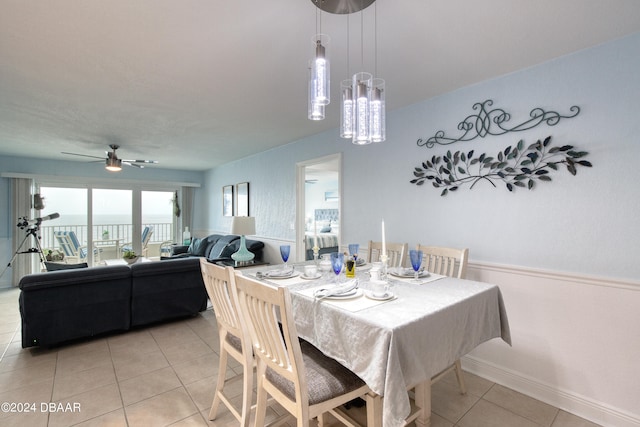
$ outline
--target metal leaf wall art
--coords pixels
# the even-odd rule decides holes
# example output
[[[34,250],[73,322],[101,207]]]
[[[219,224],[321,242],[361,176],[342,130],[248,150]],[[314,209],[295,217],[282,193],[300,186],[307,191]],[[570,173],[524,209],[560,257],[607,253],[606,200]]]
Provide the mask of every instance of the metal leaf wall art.
[[[566,119],[576,117],[580,112],[580,108],[574,105],[570,107],[570,114],[563,115],[555,111],[546,111],[540,107],[532,109],[529,115],[530,118],[518,124],[514,125],[510,124],[511,115],[500,108],[490,109],[494,102],[490,99],[483,102],[479,102],[473,105],[472,109],[478,110],[478,114],[472,114],[468,116],[458,124],[457,128],[463,132],[459,137],[450,137],[446,136],[444,131],[440,130],[433,136],[426,139],[421,138],[417,140],[417,146],[431,148],[437,145],[448,145],[458,142],[470,141],[479,137],[483,138],[489,135],[493,136],[502,135],[511,132],[519,132],[531,129],[541,124],[545,123],[551,127],[559,123],[561,119]]]
[[[445,196],[450,192],[456,191],[461,185],[470,184],[470,189],[480,181],[486,181],[496,187],[496,182],[503,182],[508,190],[512,192],[518,187],[532,190],[538,182],[548,182],[552,181],[550,173],[557,170],[563,164],[572,175],[577,175],[577,166],[592,167],[591,163],[586,160],[582,160],[588,153],[584,151],[578,151],[571,145],[565,145],[557,147],[551,147],[551,135],[542,141],[539,140],[525,148],[523,139],[514,146],[509,146],[493,156],[483,154],[476,156],[473,149],[467,152],[457,151],[453,153],[449,150],[445,156],[433,156],[414,169],[414,178],[410,183],[420,186],[429,181],[436,188],[442,188],[441,196]]]

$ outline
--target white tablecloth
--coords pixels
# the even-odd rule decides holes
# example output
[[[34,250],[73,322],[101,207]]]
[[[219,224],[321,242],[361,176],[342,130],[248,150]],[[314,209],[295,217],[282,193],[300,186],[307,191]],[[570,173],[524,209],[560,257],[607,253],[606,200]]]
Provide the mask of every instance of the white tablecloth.
[[[284,281],[272,280],[272,284],[287,286],[291,289],[294,314],[299,336],[310,342],[327,355],[337,360],[362,378],[372,390],[383,397],[383,426],[388,427],[401,426],[410,412],[410,402],[406,389],[429,379],[483,342],[499,336],[510,345],[511,341],[506,313],[499,287],[486,283],[448,278],[421,284],[398,281],[391,287],[397,299],[355,311],[342,309],[336,304],[314,300],[309,292],[303,290],[321,285],[322,281],[307,281],[297,278]]]

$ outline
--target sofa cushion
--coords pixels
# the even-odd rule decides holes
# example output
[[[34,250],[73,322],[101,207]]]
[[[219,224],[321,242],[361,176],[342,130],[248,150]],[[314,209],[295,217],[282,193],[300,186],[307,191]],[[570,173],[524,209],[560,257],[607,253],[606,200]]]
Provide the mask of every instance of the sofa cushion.
[[[56,262],[49,262],[45,261],[44,263],[47,271],[49,272],[52,271],[65,270],[83,268],[88,268],[88,264],[86,262],[82,263],[71,263],[71,264]]]
[[[240,237],[241,236],[229,234],[231,235],[221,236],[211,248],[207,256],[208,259],[216,259],[226,257],[230,257],[230,254],[224,255],[222,254],[229,252],[230,249],[228,247],[233,244],[235,241],[239,241]],[[231,253],[235,252],[235,250],[232,252]]]
[[[189,247],[188,252],[191,255],[200,257],[205,256],[205,252],[209,244],[207,238],[193,238]]]

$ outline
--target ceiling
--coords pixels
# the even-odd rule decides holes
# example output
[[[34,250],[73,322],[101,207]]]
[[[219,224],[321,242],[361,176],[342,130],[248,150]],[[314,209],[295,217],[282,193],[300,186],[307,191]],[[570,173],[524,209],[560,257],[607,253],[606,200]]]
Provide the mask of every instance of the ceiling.
[[[89,160],[60,153],[69,152],[102,156],[112,143],[120,144],[119,157],[158,159],[157,168],[203,170],[330,129],[337,128],[339,118],[338,83],[362,68],[386,79],[388,111],[640,31],[640,3],[636,0],[378,0],[361,14],[339,15],[320,13],[321,31],[332,36],[327,51],[331,62],[332,98],[325,121],[313,122],[307,119],[307,65],[314,53],[312,38],[316,31],[316,6],[309,0],[246,1],[198,0],[3,0],[0,18],[0,155],[83,161]],[[377,14],[377,56],[374,40]]]

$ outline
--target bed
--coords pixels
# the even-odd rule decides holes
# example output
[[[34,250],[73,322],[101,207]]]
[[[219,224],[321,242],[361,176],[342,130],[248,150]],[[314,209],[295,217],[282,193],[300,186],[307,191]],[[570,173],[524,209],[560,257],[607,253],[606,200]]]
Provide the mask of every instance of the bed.
[[[305,232],[305,239],[306,259],[309,260],[313,259],[313,250],[315,237],[317,236],[317,242],[319,249],[319,256],[326,253],[337,252],[339,249],[339,209],[316,209],[314,212],[314,222],[309,223]]]

